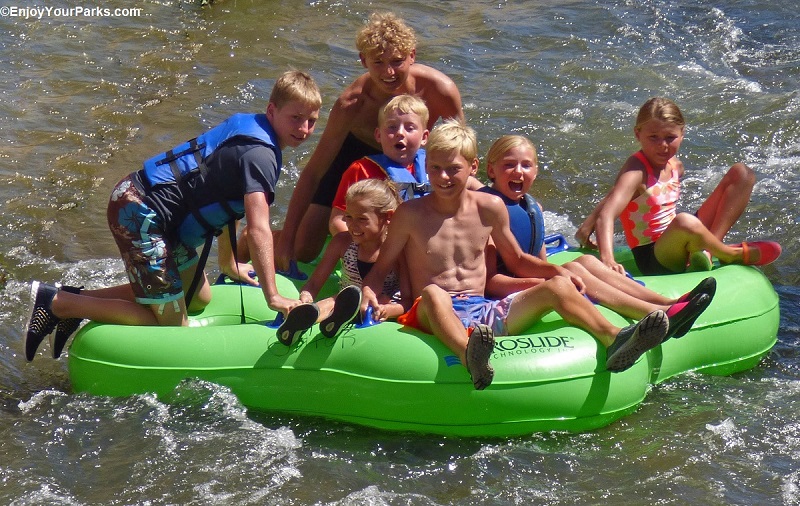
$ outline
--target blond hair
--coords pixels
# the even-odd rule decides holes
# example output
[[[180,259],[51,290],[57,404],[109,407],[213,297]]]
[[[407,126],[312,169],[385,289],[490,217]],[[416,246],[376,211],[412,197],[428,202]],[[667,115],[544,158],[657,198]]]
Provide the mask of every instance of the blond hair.
[[[678,126],[682,128],[685,126],[685,121],[679,108],[673,101],[666,98],[658,97],[653,97],[643,104],[638,113],[634,130],[638,132],[642,128],[644,124],[653,119],[655,119]]]
[[[396,210],[401,201],[397,190],[394,184],[388,181],[373,178],[369,178],[358,181],[350,186],[347,191],[345,197],[346,202],[350,202],[357,199],[366,199],[377,214],[384,214],[390,211]]]
[[[426,150],[429,155],[435,152],[451,152],[455,150],[469,162],[471,162],[477,158],[477,140],[475,131],[461,120],[451,118],[436,126],[430,133],[426,146]]]
[[[285,72],[278,78],[273,87],[269,100],[269,102],[280,108],[291,102],[299,102],[306,106],[316,109],[321,107],[322,101],[318,86],[314,80],[308,73],[297,70],[290,70]]]
[[[487,152],[486,159],[487,166],[493,164],[500,160],[507,151],[516,147],[527,147],[531,149],[533,153],[533,162],[538,165],[538,158],[535,146],[533,144],[528,138],[520,135],[504,135],[495,141]]]
[[[429,119],[429,111],[424,101],[418,97],[412,95],[404,94],[393,97],[384,107],[379,110],[378,123],[381,127],[384,123],[386,118],[391,112],[396,111],[402,114],[416,114],[420,119],[422,124],[422,128],[427,128],[427,124]]]
[[[368,56],[378,53],[382,53],[389,48],[393,48],[405,57],[415,50],[417,41],[414,31],[400,18],[390,12],[385,13],[373,13],[365,25],[358,33],[356,39],[356,47],[361,55]]]

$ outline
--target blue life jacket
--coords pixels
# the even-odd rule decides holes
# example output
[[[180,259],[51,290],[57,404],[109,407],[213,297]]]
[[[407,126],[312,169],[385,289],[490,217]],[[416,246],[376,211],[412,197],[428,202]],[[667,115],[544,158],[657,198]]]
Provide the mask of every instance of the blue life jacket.
[[[176,184],[182,187],[182,195],[188,200],[187,205],[191,213],[179,226],[179,236],[186,237],[200,236],[207,237],[218,234],[226,224],[243,217],[244,211],[243,201],[229,202],[221,199],[215,203],[199,208],[191,199],[191,188],[201,183],[207,172],[205,161],[216,150],[226,142],[234,137],[245,137],[264,144],[274,150],[279,172],[282,165],[281,153],[276,141],[277,137],[265,114],[248,114],[240,113],[232,116],[220,124],[195,138],[145,161],[141,172],[144,183],[152,187],[161,184]]]
[[[408,171],[406,166],[399,165],[384,154],[369,155],[367,157],[382,169],[387,175],[390,180],[394,182],[403,201],[422,196],[431,192],[431,187],[425,169],[426,156],[425,150],[420,148],[414,158],[413,175]]]
[[[538,203],[531,195],[527,194],[518,202],[512,200],[493,188],[486,186],[479,190],[500,197],[506,205],[509,213],[511,230],[524,252],[538,256],[544,243],[544,218]]]

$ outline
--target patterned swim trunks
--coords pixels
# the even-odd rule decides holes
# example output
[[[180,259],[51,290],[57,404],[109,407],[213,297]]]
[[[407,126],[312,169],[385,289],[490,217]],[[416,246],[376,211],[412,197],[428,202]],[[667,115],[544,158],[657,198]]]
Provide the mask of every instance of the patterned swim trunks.
[[[452,296],[453,309],[466,329],[481,324],[487,325],[492,328],[495,336],[507,335],[506,320],[510,306],[516,293],[499,300],[488,299],[482,296],[466,295]],[[396,320],[401,324],[420,329],[417,311],[421,298],[417,298],[414,302],[412,308]]]
[[[120,181],[113,190],[107,209],[107,217],[110,228],[118,247],[137,301],[143,304],[162,304],[179,299],[184,296],[180,272],[194,265],[198,260],[197,252],[180,244],[173,244],[165,238],[165,233],[162,221],[152,209],[143,203],[141,193],[133,183],[130,175]]]

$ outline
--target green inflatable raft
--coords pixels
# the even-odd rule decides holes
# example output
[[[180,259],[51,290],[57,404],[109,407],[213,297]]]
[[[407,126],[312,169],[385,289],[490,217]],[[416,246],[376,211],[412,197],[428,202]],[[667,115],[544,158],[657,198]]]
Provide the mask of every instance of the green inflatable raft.
[[[716,298],[685,337],[668,341],[648,352],[626,371],[612,374],[605,370],[605,349],[588,333],[568,325],[552,312],[523,335],[497,338],[492,363],[496,371],[494,382],[484,391],[475,391],[467,372],[452,353],[434,337],[391,322],[350,330],[335,339],[324,338],[315,327],[290,349],[278,342],[274,329],[264,325],[277,315],[266,306],[260,289],[230,285],[213,286],[213,302],[185,328],[132,327],[89,323],[77,334],[70,348],[68,363],[73,390],[107,396],[127,396],[149,392],[166,397],[185,379],[196,378],[227,386],[248,408],[335,419],[385,429],[467,436],[507,436],[554,430],[585,431],[605,426],[637,409],[651,386],[689,370],[724,376],[754,367],[775,344],[779,320],[778,297],[769,281],[756,268],[732,265],[713,269],[717,284]],[[656,277],[637,277],[651,289],[676,298],[710,274],[705,272]],[[279,288],[286,296],[297,296],[299,282],[280,277]],[[549,257],[555,263],[567,262],[581,253],[565,251]],[[620,327],[631,322],[601,306],[600,310]],[[329,295],[337,291],[335,278],[325,287]],[[240,324],[242,296],[247,323]],[[623,261],[630,265],[629,252]]]

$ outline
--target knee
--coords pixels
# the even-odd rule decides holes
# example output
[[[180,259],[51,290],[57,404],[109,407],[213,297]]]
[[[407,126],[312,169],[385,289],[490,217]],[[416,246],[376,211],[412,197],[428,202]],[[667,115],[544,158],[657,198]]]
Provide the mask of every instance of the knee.
[[[211,299],[211,290],[204,290],[200,289],[193,297],[189,305],[188,310],[191,312],[198,312],[204,309],[210,303]]]
[[[589,254],[584,254],[572,261],[567,264],[576,264],[581,268],[589,270],[598,266],[605,266],[598,258],[593,255]]]
[[[421,292],[421,299],[420,303],[428,307],[439,307],[445,302],[451,303],[452,299],[448,293],[440,287],[434,284],[430,284],[423,288]]]
[[[678,230],[694,234],[700,232],[701,228],[705,228],[702,222],[695,215],[683,212],[677,215],[674,220],[670,223],[669,228],[674,230]]]
[[[570,272],[579,276],[587,276],[587,269],[579,262],[577,260],[571,261],[561,266]]]
[[[740,162],[733,165],[726,175],[732,179],[732,184],[747,188],[751,188],[755,185],[756,179],[755,172],[749,167],[743,163]]]
[[[557,276],[547,281],[546,284],[552,293],[553,293],[559,298],[569,297],[571,295],[578,294],[578,292],[570,280],[562,276]]]

